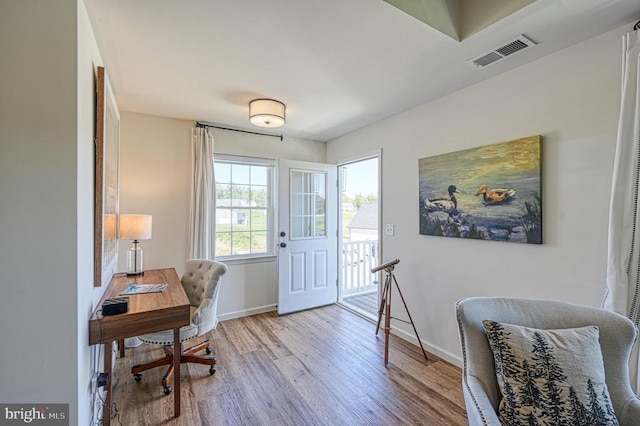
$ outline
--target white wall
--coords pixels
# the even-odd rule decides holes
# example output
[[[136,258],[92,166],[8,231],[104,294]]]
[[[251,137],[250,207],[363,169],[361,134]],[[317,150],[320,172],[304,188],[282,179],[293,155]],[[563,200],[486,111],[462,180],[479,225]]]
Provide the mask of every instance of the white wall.
[[[0,333],[3,343],[0,347],[0,400],[4,403],[70,403],[70,424],[88,424],[88,397],[90,350],[87,337],[88,318],[95,292],[92,281],[93,107],[94,102],[93,60],[99,57],[82,3],[75,0],[36,3],[17,0],[0,1],[0,51],[2,55],[0,95],[0,218],[0,288]],[[79,35],[88,38],[79,42]]]
[[[96,79],[97,67],[103,64],[87,12],[83,1],[78,1],[77,18],[77,44],[78,48],[77,73],[77,191],[77,316],[77,373],[76,377],[78,390],[78,425],[95,424],[102,412],[101,402],[97,394],[96,384],[97,374],[103,370],[103,350],[101,345],[88,347],[88,319],[107,287],[93,287],[94,239],[94,167],[95,151],[94,147],[96,103]]]
[[[456,300],[468,296],[511,296],[556,299],[597,306],[602,298],[606,261],[608,205],[620,94],[621,35],[631,28],[631,24],[388,119],[328,143],[327,157],[330,163],[382,147],[382,224],[395,223],[395,236],[383,236],[383,261],[400,258],[396,275],[422,340],[437,354],[455,362],[461,357],[454,308]],[[419,235],[418,198],[418,159],[538,134],[543,134],[543,209],[544,245],[469,240]],[[410,326],[399,323],[397,328],[413,336]],[[397,317],[404,311],[402,305],[394,305]]]
[[[195,125],[195,121],[179,120],[121,111],[120,190],[120,213],[143,213],[153,215],[153,239],[141,242],[145,257],[145,269],[164,267],[175,267],[181,276],[188,253],[188,242],[191,162],[190,139],[190,129]],[[258,261],[228,262],[229,270],[225,277],[219,300],[219,315],[222,320],[273,309],[277,301],[277,263],[275,257]],[[326,144],[318,142],[291,138],[281,140],[274,138],[212,129],[214,136],[214,151],[218,153],[269,158],[324,162],[326,157]],[[121,241],[119,245],[119,270],[126,270],[126,253],[131,241]]]
[[[120,212],[125,214],[132,213],[153,214],[152,239],[140,241],[144,252],[144,269],[175,266],[181,271],[188,253],[187,238],[188,233],[190,160],[189,134],[192,123],[181,120],[175,120],[121,111],[120,178]],[[132,241],[121,241],[119,245],[119,271],[126,271],[126,251],[131,245]]]

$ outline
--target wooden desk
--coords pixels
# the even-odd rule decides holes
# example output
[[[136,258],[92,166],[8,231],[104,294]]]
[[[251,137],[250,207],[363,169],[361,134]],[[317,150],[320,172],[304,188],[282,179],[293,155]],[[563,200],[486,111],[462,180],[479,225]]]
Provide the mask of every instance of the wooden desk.
[[[89,345],[104,344],[104,372],[108,373],[108,379],[106,389],[106,406],[111,408],[112,360],[112,353],[113,341],[118,341],[128,337],[170,329],[174,329],[174,354],[180,354],[179,328],[190,323],[190,303],[174,268],[161,269],[145,271],[144,275],[135,277],[119,276],[112,278],[102,298],[89,320]],[[103,317],[101,313],[102,305],[105,299],[114,298],[131,283],[161,283],[166,281],[169,285],[165,292],[134,295],[129,296],[129,304],[127,313]],[[175,362],[174,367],[174,417],[180,416],[180,362]],[[109,426],[111,417],[109,409],[103,407],[103,424]],[[121,350],[121,356],[125,353]]]

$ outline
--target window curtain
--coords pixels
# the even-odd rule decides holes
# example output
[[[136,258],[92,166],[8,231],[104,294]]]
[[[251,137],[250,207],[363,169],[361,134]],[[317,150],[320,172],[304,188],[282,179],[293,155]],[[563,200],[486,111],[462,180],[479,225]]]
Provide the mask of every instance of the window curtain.
[[[627,316],[638,326],[640,320],[639,306],[640,288],[640,196],[639,192],[640,174],[640,101],[639,83],[640,79],[640,31],[635,31],[623,36],[622,88],[620,116],[618,126],[610,205],[606,283],[603,307]],[[630,378],[636,394],[640,389],[640,382],[638,349],[636,344],[630,364]]]
[[[207,128],[197,127],[192,129],[191,153],[192,167],[191,192],[189,254],[191,259],[206,259],[213,260],[215,256],[215,191],[214,168],[214,141],[213,136]]]

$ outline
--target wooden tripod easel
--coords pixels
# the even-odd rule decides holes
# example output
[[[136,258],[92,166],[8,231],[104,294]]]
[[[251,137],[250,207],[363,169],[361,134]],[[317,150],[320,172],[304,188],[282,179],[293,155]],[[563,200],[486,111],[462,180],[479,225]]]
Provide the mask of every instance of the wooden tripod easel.
[[[414,323],[411,316],[397,281],[393,272],[396,264],[399,264],[399,259],[392,261],[371,269],[371,273],[375,273],[384,269],[387,275],[385,281],[383,289],[380,307],[378,313],[378,319],[376,329],[377,336],[380,326],[383,314],[385,318],[384,328],[385,338],[385,350],[384,361],[386,367],[388,364],[389,336],[391,329],[391,318],[407,323],[410,323],[412,326],[421,349],[426,361],[428,361],[428,359]],[[409,321],[391,317],[391,283],[392,279],[400,296],[409,319]]]

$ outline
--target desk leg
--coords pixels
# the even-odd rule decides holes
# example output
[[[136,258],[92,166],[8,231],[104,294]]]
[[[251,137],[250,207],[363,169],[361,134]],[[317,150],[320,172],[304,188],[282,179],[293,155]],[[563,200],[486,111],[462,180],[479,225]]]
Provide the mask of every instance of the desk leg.
[[[180,375],[181,369],[181,354],[180,333],[180,329],[175,327],[174,332],[174,346],[173,351],[174,355],[174,387],[173,391],[174,395],[174,417],[180,417],[180,404],[181,388],[180,384],[181,379]]]
[[[113,343],[112,341],[108,341],[104,343],[104,370],[107,374],[107,383],[105,387],[106,396],[105,399],[105,405],[102,410],[102,422],[104,426],[110,426],[111,413],[112,399],[112,366],[113,362],[112,357]]]

